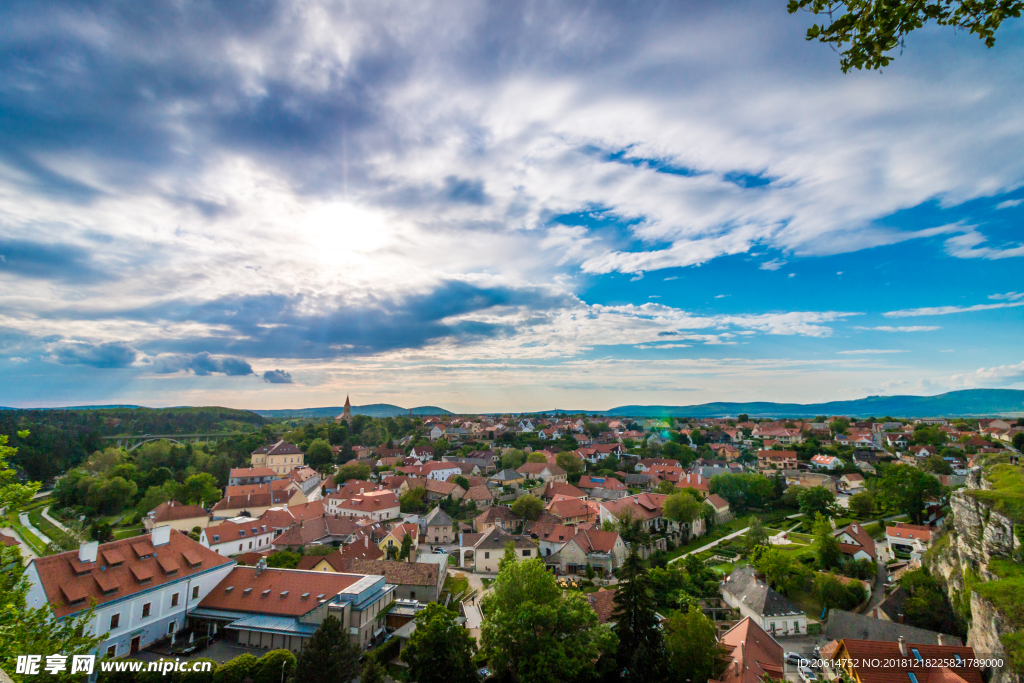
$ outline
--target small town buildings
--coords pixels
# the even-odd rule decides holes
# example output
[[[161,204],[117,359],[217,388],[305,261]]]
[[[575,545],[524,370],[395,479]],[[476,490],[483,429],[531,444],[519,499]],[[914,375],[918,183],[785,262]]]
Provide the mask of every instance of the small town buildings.
[[[842,662],[841,668],[855,680],[865,683],[888,683],[899,681],[926,683],[934,681],[945,683],[983,683],[982,672],[975,664],[976,655],[972,647],[918,643],[907,643],[902,637],[896,642],[848,639],[842,639],[834,659]],[[915,662],[911,668],[902,663],[909,661]],[[956,666],[944,666],[948,663],[956,662]]]
[[[526,479],[544,482],[554,481],[557,482],[566,482],[567,478],[567,474],[565,470],[560,467],[546,463],[539,463],[527,462],[515,470]]]
[[[714,510],[715,516],[715,524],[721,524],[730,521],[734,516],[730,509],[729,504],[724,498],[716,494],[711,494],[705,498],[704,503],[708,505]]]
[[[226,496],[216,503],[211,509],[211,516],[213,520],[220,520],[243,516],[254,518],[258,517],[271,508],[279,506],[287,507],[302,504],[307,502],[306,498],[298,488],[291,487],[283,489],[269,491]]]
[[[432,509],[425,517],[421,523],[422,535],[422,541],[431,544],[449,544],[455,542],[455,537],[454,524],[451,518],[439,507]]]
[[[205,528],[209,523],[210,515],[204,508],[198,505],[184,505],[175,500],[163,502],[148,513],[143,519],[143,525],[146,530],[151,532],[157,526],[170,526],[171,528],[186,534],[196,527]]]
[[[820,469],[834,470],[843,467],[843,463],[838,457],[822,454],[812,456],[811,463],[813,467]]]
[[[322,478],[319,472],[305,465],[301,465],[291,470],[287,475],[287,479],[295,483],[307,497],[321,484]]]
[[[604,500],[614,500],[625,496],[628,492],[628,488],[616,478],[609,476],[601,476],[583,475],[577,484],[579,489],[585,492],[588,497]]]
[[[525,483],[526,477],[515,470],[509,469],[504,469],[489,477],[488,482],[498,486],[507,486],[515,488]]]
[[[758,471],[762,474],[776,470],[796,470],[798,465],[798,459],[796,451],[788,451],[760,450],[757,455]]]
[[[421,602],[436,602],[441,594],[447,573],[447,564],[378,560],[354,560],[349,561],[347,571],[356,574],[384,576],[387,583],[396,587],[395,594],[396,599],[415,600]]]
[[[473,528],[476,533],[484,533],[495,527],[507,533],[511,533],[518,528],[522,521],[519,517],[514,514],[509,507],[499,505],[491,507],[473,519]]]
[[[621,566],[628,552],[625,544],[617,532],[591,530],[580,530],[556,552],[544,558],[546,564],[557,566],[561,573],[576,574],[584,573],[588,564],[595,570],[598,576],[609,575]]]
[[[497,574],[499,564],[504,555],[508,543],[513,542],[517,557],[521,559],[530,559],[539,557],[539,548],[528,536],[514,535],[506,533],[499,528],[492,528],[481,534],[460,534],[460,544],[461,566],[474,568],[475,572]]]
[[[839,548],[842,553],[854,560],[866,560],[876,561],[877,558],[874,541],[861,524],[853,523],[843,528],[835,530],[832,535],[839,541]]]
[[[400,514],[400,505],[397,495],[391,490],[385,489],[381,490],[366,491],[348,498],[338,493],[330,494],[325,500],[327,514],[334,514],[342,516],[365,517],[375,521],[389,520],[398,518]]]
[[[198,605],[232,570],[234,562],[216,553],[168,526],[158,526],[148,535],[100,544],[96,542],[84,543],[78,550],[33,559],[25,570],[30,586],[26,599],[28,608],[40,608],[49,603],[57,620],[76,615],[95,605],[95,612],[88,631],[95,635],[105,635],[95,652],[101,656],[116,657],[132,655],[156,641],[184,629],[189,610]]]
[[[210,526],[203,530],[200,535],[200,543],[220,555],[230,556],[250,551],[258,552],[270,548],[275,535],[275,531],[259,521],[244,517],[238,517]]]
[[[894,559],[899,555],[908,556],[911,561],[920,561],[922,554],[930,545],[933,535],[933,529],[929,527],[898,522],[893,526],[886,526],[886,538],[891,555]]]
[[[227,633],[229,640],[241,646],[262,649],[285,649],[299,653],[327,616],[338,617],[353,643],[365,646],[375,634],[383,632],[386,612],[394,599],[395,586],[386,583],[384,575],[362,575],[351,573],[320,572],[257,567],[235,566],[189,615],[195,630],[203,632],[214,624]]]
[[[276,443],[258,448],[251,455],[251,467],[256,468],[268,468],[278,475],[287,475],[293,468],[304,464],[304,453],[293,444],[280,440]]]
[[[849,473],[841,476],[839,480],[838,488],[851,494],[855,494],[865,490],[865,480],[863,475],[855,473]]]
[[[281,477],[275,471],[267,467],[251,467],[249,468],[232,468],[229,473],[228,485],[232,486],[268,483]]]
[[[790,601],[756,577],[753,568],[746,566],[735,569],[727,578],[722,587],[723,598],[728,605],[740,610],[741,616],[750,618],[765,631],[774,637],[807,634],[807,615]]]
[[[766,677],[773,680],[784,680],[783,647],[751,617],[746,617],[721,636],[719,640],[720,645],[725,652],[726,667],[715,683],[762,683]]]
[[[688,490],[695,494],[698,499],[702,499],[709,494],[709,480],[701,475],[689,473],[681,476],[675,484],[675,488],[684,490]]]
[[[924,629],[892,621],[832,608],[829,612],[825,634],[828,639],[841,640],[847,638],[866,640],[897,642],[901,636],[906,642],[939,645],[963,645],[962,640],[954,636]]]
[[[546,557],[558,552],[576,533],[575,528],[571,526],[546,522],[528,522],[523,533],[538,543],[540,556]]]
[[[478,485],[476,486],[471,486],[463,498],[464,501],[472,501],[478,509],[485,509],[491,506],[494,501],[495,493],[485,485]]]
[[[551,501],[557,496],[571,497],[584,499],[588,497],[588,494],[579,488],[567,482],[555,481],[551,480],[542,486],[539,496],[542,500]]]
[[[597,615],[600,623],[614,625],[613,616],[615,609],[615,600],[616,589],[602,587],[595,592],[584,594]]]
[[[417,524],[405,523],[399,523],[389,530],[379,542],[378,547],[386,552],[390,549],[395,553],[399,552],[407,535],[410,539],[412,552],[418,548],[419,540],[419,527]]]
[[[545,508],[549,512],[567,524],[576,525],[586,523],[597,523],[600,517],[600,503],[569,496],[556,495]]]

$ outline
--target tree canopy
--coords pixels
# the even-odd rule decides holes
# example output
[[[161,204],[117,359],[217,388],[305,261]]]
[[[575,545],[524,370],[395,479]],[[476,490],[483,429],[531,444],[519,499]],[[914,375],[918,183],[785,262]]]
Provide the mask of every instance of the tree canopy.
[[[475,640],[469,636],[468,630],[456,621],[457,615],[438,603],[432,602],[415,616],[416,628],[399,657],[409,666],[409,679],[421,683],[475,683],[475,669],[472,658],[476,649]]]

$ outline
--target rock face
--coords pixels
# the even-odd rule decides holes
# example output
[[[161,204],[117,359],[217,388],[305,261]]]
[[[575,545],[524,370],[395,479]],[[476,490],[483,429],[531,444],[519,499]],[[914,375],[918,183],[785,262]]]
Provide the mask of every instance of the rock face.
[[[977,473],[968,478],[967,488],[956,491],[951,498],[953,525],[950,545],[942,551],[929,556],[928,565],[934,574],[944,580],[950,600],[954,605],[965,587],[964,571],[974,571],[983,582],[998,578],[988,570],[989,561],[996,557],[1011,558],[1020,545],[1014,535],[1012,522],[985,503],[976,499],[968,493],[968,489],[989,488],[987,481]],[[1007,659],[1000,638],[1003,634],[1013,631],[993,604],[972,591],[969,597],[971,621],[966,644],[973,647],[978,657]],[[1002,670],[992,670],[989,683],[1021,683],[1021,678],[1007,667]]]

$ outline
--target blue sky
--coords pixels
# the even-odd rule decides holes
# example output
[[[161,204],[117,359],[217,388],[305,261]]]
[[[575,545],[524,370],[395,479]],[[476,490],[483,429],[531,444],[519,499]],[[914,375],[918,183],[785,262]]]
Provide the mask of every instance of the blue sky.
[[[0,406],[114,403],[277,408],[381,402],[489,411],[757,400],[816,401],[895,393],[930,394],[970,387],[1024,388],[1024,125],[1024,21],[1008,22],[989,51],[974,37],[928,26],[908,37],[905,53],[883,72],[841,74],[835,52],[802,38],[810,17],[785,13],[784,3],[726,2],[607,3],[473,2],[380,5],[266,0],[257,11],[227,2],[140,8],[134,3],[5,3],[0,21]]]

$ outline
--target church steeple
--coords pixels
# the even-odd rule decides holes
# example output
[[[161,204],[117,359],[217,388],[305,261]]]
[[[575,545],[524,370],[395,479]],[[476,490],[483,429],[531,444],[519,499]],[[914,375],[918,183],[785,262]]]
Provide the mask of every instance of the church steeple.
[[[339,423],[344,420],[351,426],[352,419],[351,410],[351,406],[349,396],[346,396],[346,400],[344,406],[343,413],[335,418],[335,423]]]

